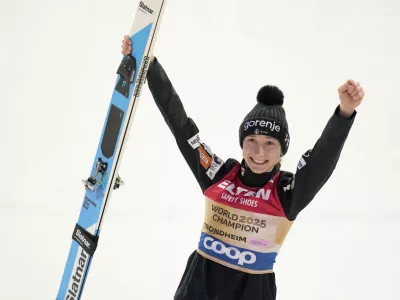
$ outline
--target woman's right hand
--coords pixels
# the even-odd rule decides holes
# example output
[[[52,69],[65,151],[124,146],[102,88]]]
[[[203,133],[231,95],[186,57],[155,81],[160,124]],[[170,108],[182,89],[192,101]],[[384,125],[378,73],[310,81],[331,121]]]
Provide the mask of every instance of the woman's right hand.
[[[122,40],[121,52],[124,56],[125,55],[131,54],[132,50],[132,43],[128,35],[125,35],[123,41]],[[152,55],[151,54],[150,61],[151,63],[154,59],[154,56]]]
[[[132,44],[130,39],[128,35],[125,35],[123,41],[122,40],[121,52],[123,55],[127,55],[131,53],[132,49]]]

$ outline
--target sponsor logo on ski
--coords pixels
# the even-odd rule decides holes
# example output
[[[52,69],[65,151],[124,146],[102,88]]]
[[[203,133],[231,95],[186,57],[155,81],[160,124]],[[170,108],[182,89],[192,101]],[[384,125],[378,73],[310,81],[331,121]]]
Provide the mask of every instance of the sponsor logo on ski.
[[[196,134],[196,135],[189,139],[188,142],[192,147],[193,149],[197,149],[200,145],[201,142],[199,134]]]
[[[245,264],[254,264],[256,261],[256,255],[253,253],[249,251],[244,251],[242,252],[238,249],[232,246],[227,246],[223,243],[220,241],[215,240],[211,236],[207,236],[204,240],[204,248],[212,251],[218,254],[222,255],[222,254],[233,260],[237,260],[237,264],[242,266]]]
[[[90,205],[94,205],[92,206],[96,207],[96,203],[92,200],[86,196],[85,196],[84,200],[83,207],[84,208],[87,210],[89,210]]]
[[[148,7],[148,6],[141,1],[139,5],[139,7],[143,9],[148,12],[148,13],[153,14],[153,10]]]
[[[275,132],[280,132],[280,126],[278,125],[274,122],[262,120],[251,120],[244,123],[244,130],[248,130],[249,128],[256,127],[263,127]]]
[[[80,256],[75,267],[75,268],[72,273],[73,275],[70,282],[71,282],[69,286],[65,300],[76,300],[80,287],[82,283],[82,274],[85,269],[88,257],[85,253],[83,249],[82,248]]]
[[[146,79],[148,68],[149,62],[149,58],[148,56],[144,56],[142,65],[136,79],[136,83],[135,88],[133,95],[136,97],[139,97],[141,93],[143,84]]]
[[[76,234],[75,234],[82,243],[89,249],[91,248],[91,246],[90,242],[86,240],[86,239],[79,229],[77,229]]]
[[[245,188],[241,187],[236,187],[235,184],[228,180],[225,180],[219,184],[218,187],[222,188],[233,196],[238,196],[240,195],[249,197],[253,197],[267,201],[268,201],[271,193],[271,190],[262,188],[257,190],[258,191],[251,191]],[[270,180],[270,182],[273,181],[274,180]]]

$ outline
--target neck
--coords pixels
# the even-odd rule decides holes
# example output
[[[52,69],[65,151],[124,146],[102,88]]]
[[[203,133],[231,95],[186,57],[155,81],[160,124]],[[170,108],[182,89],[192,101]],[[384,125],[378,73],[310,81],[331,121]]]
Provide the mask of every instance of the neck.
[[[276,173],[279,169],[279,164],[277,165],[270,171],[258,174],[253,172],[247,165],[244,160],[242,160],[241,165],[240,175],[239,177],[243,184],[250,187],[260,187],[266,184]]]

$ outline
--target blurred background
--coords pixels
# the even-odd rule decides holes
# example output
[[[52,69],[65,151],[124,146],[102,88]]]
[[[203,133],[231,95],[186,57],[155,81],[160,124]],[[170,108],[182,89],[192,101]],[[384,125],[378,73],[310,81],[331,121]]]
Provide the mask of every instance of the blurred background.
[[[238,139],[238,127],[246,113],[253,107],[258,89],[265,84],[276,84],[285,94],[285,107],[291,135],[290,149],[283,161],[283,169],[294,172],[301,154],[313,147],[339,102],[337,87],[350,78],[360,82],[366,93],[334,174],[309,206],[300,214],[286,240],[275,266],[279,299],[336,300],[399,299],[400,201],[398,190],[400,159],[399,125],[400,39],[400,2],[395,0],[370,1],[342,0],[267,1],[255,0],[186,1],[168,0],[154,53],[162,64],[184,104],[188,115],[197,123],[203,141],[224,160],[230,157],[242,159]],[[101,1],[87,0],[54,1],[0,0],[0,156],[2,160],[0,178],[0,278],[2,299],[55,299],[71,242],[71,236],[83,201],[84,187],[81,181],[89,175],[122,56],[120,52],[123,36],[129,33],[138,0]],[[153,100],[146,84],[141,97],[119,172],[126,184],[113,193],[96,253],[82,299],[172,299],[190,254],[197,246],[203,220],[204,204],[201,192]]]

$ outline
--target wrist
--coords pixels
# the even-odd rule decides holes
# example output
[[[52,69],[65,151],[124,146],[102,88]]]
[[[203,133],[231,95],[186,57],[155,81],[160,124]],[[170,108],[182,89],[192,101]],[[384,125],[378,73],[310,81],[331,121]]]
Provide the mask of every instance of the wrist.
[[[346,118],[348,118],[354,113],[354,109],[350,108],[348,108],[344,106],[341,104],[340,103],[340,108],[339,113],[340,115]]]

